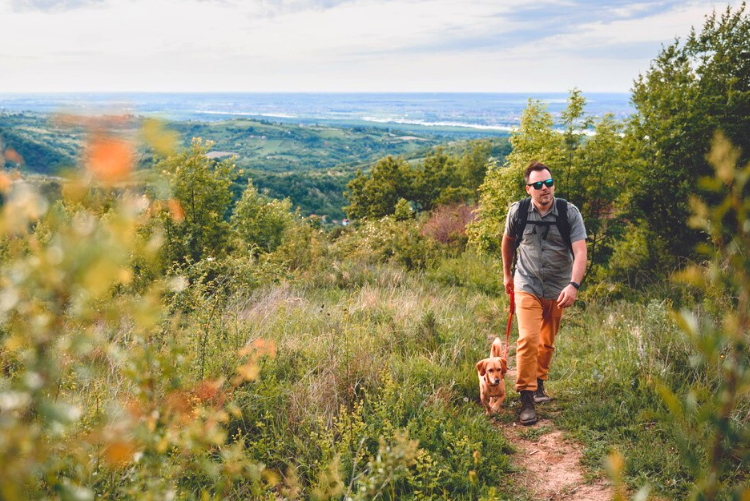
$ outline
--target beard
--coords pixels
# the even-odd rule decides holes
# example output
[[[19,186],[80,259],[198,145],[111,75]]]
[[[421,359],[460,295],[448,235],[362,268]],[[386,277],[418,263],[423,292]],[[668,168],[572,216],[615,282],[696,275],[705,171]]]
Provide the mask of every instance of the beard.
[[[540,205],[545,206],[551,203],[553,198],[553,194],[550,192],[548,193],[539,195],[537,199],[537,203]]]

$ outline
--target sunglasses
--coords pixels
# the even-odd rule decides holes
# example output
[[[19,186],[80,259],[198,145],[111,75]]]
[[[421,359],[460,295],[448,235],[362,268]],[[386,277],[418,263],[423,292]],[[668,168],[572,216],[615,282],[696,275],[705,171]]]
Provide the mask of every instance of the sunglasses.
[[[553,186],[555,181],[551,178],[544,181],[539,181],[532,183],[528,183],[527,186],[531,186],[536,190],[541,190],[543,185],[549,188]]]

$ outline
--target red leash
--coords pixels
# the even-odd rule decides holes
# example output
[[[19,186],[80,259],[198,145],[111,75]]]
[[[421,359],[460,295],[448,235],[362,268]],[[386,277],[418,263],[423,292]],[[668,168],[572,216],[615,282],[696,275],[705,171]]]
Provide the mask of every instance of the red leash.
[[[512,321],[515,308],[515,303],[514,292],[512,288],[509,295],[510,299],[510,308],[509,315],[507,323],[506,332],[506,342],[504,346],[503,353],[503,358],[507,360],[507,356],[510,337],[512,326]]]

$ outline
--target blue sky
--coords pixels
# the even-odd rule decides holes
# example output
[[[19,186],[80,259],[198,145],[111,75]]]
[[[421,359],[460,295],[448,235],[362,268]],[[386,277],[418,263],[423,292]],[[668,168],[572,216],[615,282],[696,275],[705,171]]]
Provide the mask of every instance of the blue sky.
[[[710,12],[740,6],[740,0],[719,1],[701,0],[313,0],[0,0],[0,92],[109,91],[177,91],[445,92],[566,92],[574,87],[589,92],[628,92],[639,73],[646,70],[663,45],[687,36],[692,26],[699,29]]]

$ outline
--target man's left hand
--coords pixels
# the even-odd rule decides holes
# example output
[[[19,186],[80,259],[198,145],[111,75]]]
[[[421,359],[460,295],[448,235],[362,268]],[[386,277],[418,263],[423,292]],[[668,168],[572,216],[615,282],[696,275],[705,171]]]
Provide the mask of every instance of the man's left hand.
[[[576,299],[578,290],[574,286],[569,284],[562,290],[557,300],[557,305],[561,308],[565,308],[569,307],[573,305]]]

